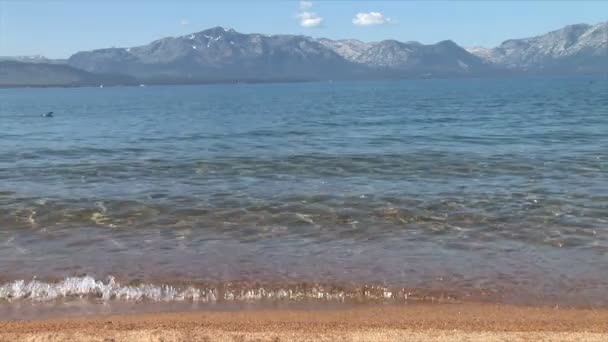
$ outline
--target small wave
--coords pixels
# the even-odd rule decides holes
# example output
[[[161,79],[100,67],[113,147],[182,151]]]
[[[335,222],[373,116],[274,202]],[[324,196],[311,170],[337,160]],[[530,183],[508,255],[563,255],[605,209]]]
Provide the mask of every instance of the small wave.
[[[405,301],[409,300],[450,301],[456,300],[453,296],[442,294],[438,295],[422,294],[402,289],[395,290],[380,286],[365,286],[358,288],[349,289],[313,284],[301,285],[289,285],[282,287],[228,283],[222,285],[205,287],[189,286],[181,287],[177,286],[149,284],[123,285],[116,281],[114,277],[108,277],[106,281],[98,280],[90,276],[70,277],[58,282],[46,282],[35,279],[30,281],[20,280],[0,285],[0,301],[7,301],[11,302],[20,300],[41,301],[67,300],[77,298],[91,299],[105,302],[114,300],[133,301],[150,301],[155,302],[186,301],[214,303],[223,301],[234,302],[285,300],[289,301],[316,300],[337,302],[352,301]]]
[[[113,300],[126,300],[139,301],[143,300],[160,301],[188,300],[199,301],[216,301],[216,293],[211,289],[198,289],[191,287],[181,289],[167,285],[141,284],[137,286],[123,286],[110,276],[106,282],[88,276],[83,277],[70,277],[56,283],[51,283],[35,280],[27,281],[19,280],[0,286],[0,300],[22,300],[43,301],[72,298],[97,298],[104,301]]]

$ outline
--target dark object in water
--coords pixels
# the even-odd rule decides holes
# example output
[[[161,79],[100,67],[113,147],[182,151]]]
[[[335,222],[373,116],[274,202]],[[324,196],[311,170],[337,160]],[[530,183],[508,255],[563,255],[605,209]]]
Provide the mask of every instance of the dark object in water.
[[[44,114],[42,114],[42,117],[53,117],[54,112],[50,111],[52,112],[48,112]]]

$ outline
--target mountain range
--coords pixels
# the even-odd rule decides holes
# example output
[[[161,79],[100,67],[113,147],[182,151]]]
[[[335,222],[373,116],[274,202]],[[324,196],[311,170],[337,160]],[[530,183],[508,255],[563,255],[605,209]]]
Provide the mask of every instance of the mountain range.
[[[294,81],[428,77],[479,77],[501,75],[608,73],[608,21],[594,25],[581,24],[571,25],[536,37],[508,40],[494,48],[464,48],[449,40],[427,45],[416,42],[402,42],[394,40],[385,40],[378,42],[364,42],[357,40],[335,40],[297,35],[242,34],[232,29],[217,27],[183,36],[163,38],[141,46],[122,48],[109,48],[79,52],[64,60],[48,60],[41,56],[19,57],[0,57],[0,86],[41,85],[87,85],[99,83],[107,84],[245,82]]]
[[[563,28],[543,35],[530,38],[507,40],[497,47],[492,49],[476,48],[468,49],[468,51],[497,66],[508,69],[566,72],[608,72],[608,22],[592,25],[583,24],[570,25]]]

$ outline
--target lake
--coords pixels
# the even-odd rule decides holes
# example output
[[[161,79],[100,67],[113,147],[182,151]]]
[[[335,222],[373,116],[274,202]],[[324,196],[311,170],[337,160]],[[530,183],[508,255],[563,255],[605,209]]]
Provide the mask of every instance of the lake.
[[[505,79],[414,80],[383,82],[263,84],[95,88],[0,89],[0,306],[34,302],[61,303],[84,300],[98,302],[198,302],[202,303],[287,301],[344,302],[430,300],[484,300],[513,303],[587,306],[607,306],[608,300],[608,80],[597,78],[517,78]],[[52,119],[40,116],[49,111],[56,113]]]

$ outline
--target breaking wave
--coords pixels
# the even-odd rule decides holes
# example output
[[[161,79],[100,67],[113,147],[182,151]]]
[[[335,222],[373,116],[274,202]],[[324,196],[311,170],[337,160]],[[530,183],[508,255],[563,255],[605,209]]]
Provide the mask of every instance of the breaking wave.
[[[406,301],[410,300],[439,301],[454,301],[455,297],[444,294],[423,294],[401,289],[392,289],[380,286],[366,286],[348,289],[329,285],[307,284],[295,284],[278,287],[237,283],[228,283],[215,286],[175,286],[164,284],[148,284],[124,285],[116,281],[115,277],[109,277],[104,281],[88,276],[82,277],[69,277],[58,282],[46,282],[35,279],[30,281],[18,280],[0,285],[0,302],[5,301],[11,302],[20,300],[41,301],[66,300],[80,298],[90,299],[105,302],[114,300],[163,302],[178,301],[187,301],[208,303],[223,302],[272,301],[297,301],[314,300],[338,302],[351,301]]]

